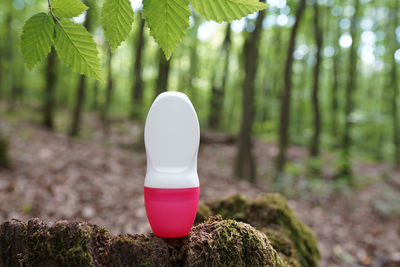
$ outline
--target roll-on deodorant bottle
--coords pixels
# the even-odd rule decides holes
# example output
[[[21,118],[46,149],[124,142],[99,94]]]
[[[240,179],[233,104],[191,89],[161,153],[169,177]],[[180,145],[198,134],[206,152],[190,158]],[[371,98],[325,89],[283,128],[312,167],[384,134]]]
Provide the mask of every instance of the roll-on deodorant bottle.
[[[144,133],[147,162],[147,170],[144,185],[144,198],[147,216],[152,229],[155,235],[162,237],[174,238],[188,235],[195,219],[199,198],[199,181],[197,171],[197,159],[200,137],[200,129],[196,112],[189,98],[185,94],[178,92],[166,92],[159,95],[154,101],[147,116]]]

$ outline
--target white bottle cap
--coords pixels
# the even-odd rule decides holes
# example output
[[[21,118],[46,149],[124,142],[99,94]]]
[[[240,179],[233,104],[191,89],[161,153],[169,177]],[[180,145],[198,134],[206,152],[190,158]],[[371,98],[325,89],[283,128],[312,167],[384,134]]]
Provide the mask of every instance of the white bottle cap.
[[[197,157],[200,138],[200,128],[196,112],[190,100],[185,94],[178,92],[166,92],[161,94],[156,98],[151,107],[147,116],[144,132],[144,138],[146,150],[147,162],[147,169],[144,187],[161,188],[191,188],[200,186],[197,173]]]

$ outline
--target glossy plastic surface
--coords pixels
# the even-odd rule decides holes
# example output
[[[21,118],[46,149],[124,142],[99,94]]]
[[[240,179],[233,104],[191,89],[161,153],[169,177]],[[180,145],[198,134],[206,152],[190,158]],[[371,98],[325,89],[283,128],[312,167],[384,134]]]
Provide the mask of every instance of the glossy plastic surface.
[[[147,216],[154,234],[160,237],[172,238],[183,237],[188,235],[194,222],[197,210],[199,198],[199,187],[178,189],[161,189],[144,187],[144,197]]]
[[[159,95],[152,104],[146,119],[144,134],[147,162],[147,169],[145,181],[145,186],[155,188],[190,188],[199,186],[197,171],[197,158],[200,136],[200,129],[198,119],[194,108],[188,97],[184,94],[179,92],[166,92]]]

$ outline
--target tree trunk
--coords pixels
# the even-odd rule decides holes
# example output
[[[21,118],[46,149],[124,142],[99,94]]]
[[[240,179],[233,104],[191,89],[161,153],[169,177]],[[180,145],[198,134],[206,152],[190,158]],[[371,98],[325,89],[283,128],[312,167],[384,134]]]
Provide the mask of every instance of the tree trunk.
[[[14,44],[15,46],[13,32],[11,24],[12,22],[12,14],[10,10],[7,15],[6,22],[7,20],[7,58],[9,71],[8,76],[9,74],[10,89],[9,96],[8,109],[9,111],[13,111],[15,107],[15,104],[18,92],[18,88],[16,85],[16,76],[15,74],[16,70]]]
[[[359,6],[359,0],[355,0],[355,12],[352,19],[351,24],[351,28],[350,32],[352,40],[349,56],[348,75],[348,79],[346,88],[345,103],[345,125],[342,144],[343,152],[342,166],[341,167],[338,176],[342,177],[351,178],[351,165],[350,158],[351,136],[351,129],[352,123],[350,117],[353,110],[354,103],[353,102],[353,92],[356,88],[357,60],[357,50],[358,46],[357,37],[357,30]]]
[[[144,87],[143,89],[142,68],[142,57],[145,44],[144,32],[145,20],[141,19],[136,43],[135,58],[135,62],[133,74],[132,98],[132,107],[131,116],[133,119],[137,119],[141,118],[141,109],[142,105],[143,93]]]
[[[320,135],[321,127],[321,121],[318,92],[319,93],[320,70],[321,62],[321,56],[323,41],[322,33],[320,28],[319,13],[319,9],[317,1],[315,1],[313,7],[314,5],[314,31],[316,44],[317,48],[316,57],[316,63],[314,67],[313,87],[312,94],[312,101],[314,120],[314,129],[311,146],[310,147],[310,156],[314,157],[318,156],[319,152]]]
[[[245,78],[242,91],[243,92],[242,99],[242,117],[238,143],[238,151],[236,156],[235,169],[234,171],[237,178],[245,179],[254,182],[256,178],[256,167],[253,153],[252,130],[254,118],[254,85],[258,66],[259,44],[262,32],[262,23],[265,16],[265,11],[260,11],[256,20],[254,31],[247,38],[244,45],[244,58]]]
[[[112,95],[113,84],[112,77],[112,54],[110,49],[108,47],[108,59],[107,63],[108,73],[108,77],[106,89],[106,98],[102,111],[102,116],[101,116],[103,124],[106,125],[108,124],[109,116],[109,111]]]
[[[400,134],[399,123],[400,123],[398,115],[398,88],[397,67],[397,63],[394,54],[398,48],[398,45],[395,39],[393,42],[393,51],[391,54],[392,61],[391,76],[391,86],[393,91],[391,100],[392,102],[393,137],[394,153],[394,163],[397,168],[400,168]],[[393,25],[397,26],[399,23],[398,15],[399,13],[399,3],[400,2],[396,1],[395,7],[392,11],[393,21]]]
[[[82,111],[84,103],[86,87],[86,77],[83,75],[81,75],[80,78],[77,93],[76,99],[76,103],[73,114],[73,118],[71,128],[69,134],[70,136],[74,137],[79,135],[81,122],[82,118]]]
[[[155,97],[161,93],[164,92],[168,91],[168,84],[170,65],[170,60],[167,61],[164,55],[160,49],[159,54],[159,60],[158,77],[156,83],[156,95]]]
[[[301,78],[299,82],[299,88],[297,93],[299,94],[299,98],[297,102],[297,104],[294,108],[295,110],[294,115],[294,132],[295,136],[303,136],[305,121],[307,105],[306,100],[305,102],[304,92],[307,85],[308,79],[311,76],[309,72],[309,66],[307,62],[307,55],[305,55],[301,61],[302,69]]]
[[[93,110],[97,110],[98,108],[98,99],[99,87],[99,83],[97,80],[94,82],[93,89],[93,97],[91,106]]]
[[[339,81],[340,59],[340,51],[341,49],[339,45],[338,46],[339,39],[341,35],[341,30],[339,24],[339,23],[341,19],[340,16],[337,25],[336,23],[337,30],[336,37],[335,35],[334,42],[335,54],[333,58],[333,79],[331,101],[331,131],[332,135],[336,140],[336,137],[338,133],[338,128],[337,130],[338,124],[338,99]]]
[[[231,41],[231,26],[232,25],[228,24],[226,30],[225,38],[222,47],[221,51],[221,55],[218,60],[224,57],[223,71],[221,77],[221,82],[219,83],[213,82],[210,108],[209,127],[212,129],[218,129],[220,126],[222,113],[223,109],[223,105],[226,88],[227,79],[229,74],[230,45]],[[218,70],[214,70],[214,75],[218,74]]]
[[[277,159],[277,169],[278,173],[283,172],[286,161],[286,150],[288,145],[289,139],[290,108],[290,107],[292,80],[293,54],[295,47],[297,33],[300,22],[306,6],[306,0],[300,0],[300,2],[296,12],[296,20],[292,28],[289,43],[286,62],[285,66],[284,81],[284,88],[282,92],[281,99],[280,117],[279,138],[279,149]]]
[[[81,74],[77,90],[75,107],[73,112],[73,116],[72,123],[69,134],[70,136],[74,137],[79,135],[80,129],[81,124],[83,107],[85,102],[86,80],[86,76]],[[91,29],[91,12],[87,12],[87,14],[85,20],[84,26],[90,33]],[[88,5],[88,1],[84,2]]]
[[[198,101],[198,94],[197,89],[195,85],[195,80],[198,75],[198,53],[197,48],[198,46],[197,29],[200,22],[197,22],[195,18],[195,27],[197,27],[195,31],[195,35],[196,34],[193,38],[191,48],[190,65],[189,69],[188,86],[189,86],[188,91],[190,97],[195,107]]]
[[[4,85],[3,76],[4,78],[3,71],[3,61],[4,55],[3,48],[3,44],[4,43],[0,42],[0,100],[5,96]],[[3,37],[0,33],[0,38],[4,38]]]
[[[53,130],[54,126],[54,98],[56,78],[56,53],[53,46],[47,59],[46,74],[46,85],[44,95],[43,119],[43,125],[52,130]]]

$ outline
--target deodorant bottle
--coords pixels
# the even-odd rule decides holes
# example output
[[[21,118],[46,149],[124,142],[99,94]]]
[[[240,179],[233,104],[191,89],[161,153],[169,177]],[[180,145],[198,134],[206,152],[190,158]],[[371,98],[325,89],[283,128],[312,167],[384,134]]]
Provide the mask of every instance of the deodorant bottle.
[[[197,171],[197,160],[200,137],[200,129],[196,112],[190,100],[185,94],[178,92],[166,92],[159,95],[154,101],[147,116],[144,133],[147,163],[147,168],[144,186],[144,199],[147,216],[154,234],[160,237],[174,238],[187,236],[190,231],[196,216],[199,198],[199,181]]]

